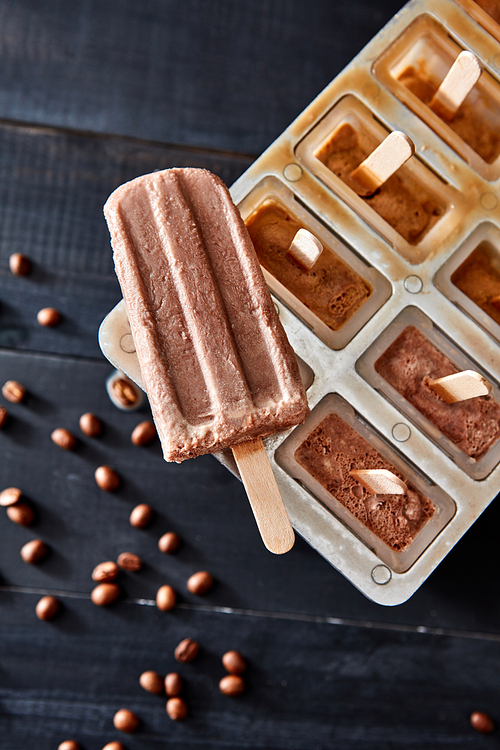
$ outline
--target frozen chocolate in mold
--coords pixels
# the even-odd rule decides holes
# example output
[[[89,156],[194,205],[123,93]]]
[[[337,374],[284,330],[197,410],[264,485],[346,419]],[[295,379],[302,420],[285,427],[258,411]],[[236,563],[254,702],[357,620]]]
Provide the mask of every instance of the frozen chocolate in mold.
[[[339,330],[364,303],[371,296],[373,289],[369,284],[335,254],[326,247],[312,268],[308,272],[301,268],[286,254],[297,231],[304,227],[297,219],[276,202],[269,200],[263,203],[245,222],[261,265],[293,294],[333,331]]]
[[[444,213],[443,209],[423,186],[407,175],[403,179],[400,171],[391,177],[372,195],[362,199],[372,208],[411,245],[417,245]],[[350,174],[374,149],[377,145],[361,132],[357,132],[350,123],[344,122],[336,129],[328,140],[315,153],[316,157],[345,183],[357,193],[358,187]]]
[[[429,385],[429,381],[455,373],[459,371],[445,355],[438,349],[415,326],[407,326],[375,363],[375,370],[383,378],[426,418],[434,425],[465,454],[477,460],[487,453],[500,436],[500,405],[490,396],[483,396],[448,405]]]
[[[458,268],[451,274],[451,282],[495,321],[500,325],[500,306],[491,302],[500,295],[500,253],[489,241],[482,241]]]
[[[399,552],[409,547],[424,524],[434,515],[436,508],[433,502],[413,487],[398,469],[382,456],[360,435],[337,414],[329,413],[314,429],[295,451],[294,458],[303,468],[362,523],[394,551]],[[388,469],[407,484],[407,494],[376,495],[369,493],[350,475],[350,471],[360,469]]]

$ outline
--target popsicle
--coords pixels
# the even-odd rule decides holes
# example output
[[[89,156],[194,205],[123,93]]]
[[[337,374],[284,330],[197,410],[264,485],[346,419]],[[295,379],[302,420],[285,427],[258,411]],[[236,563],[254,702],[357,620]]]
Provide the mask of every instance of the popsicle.
[[[264,470],[258,462],[265,453],[261,438],[303,422],[309,411],[295,356],[282,327],[268,291],[249,234],[224,184],[208,171],[197,169],[173,169],[142,176],[116,189],[103,208],[111,234],[116,271],[121,286],[141,371],[166,461],[178,461],[241,444],[233,450],[237,461],[243,453],[243,480],[252,501],[252,466],[259,465],[258,476]],[[266,498],[274,491],[279,499],[274,511],[266,509],[263,518],[256,517],[261,533],[273,526],[273,516],[288,520],[278,490],[270,488],[274,478],[270,466]],[[272,527],[265,546],[280,548],[294,542],[291,526],[286,540],[275,542]]]

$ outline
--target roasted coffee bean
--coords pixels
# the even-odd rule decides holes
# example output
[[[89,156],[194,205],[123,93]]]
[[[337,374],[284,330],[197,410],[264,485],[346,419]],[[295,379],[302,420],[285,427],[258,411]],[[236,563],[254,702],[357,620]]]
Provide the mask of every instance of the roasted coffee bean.
[[[243,656],[237,651],[232,650],[225,653],[222,657],[222,663],[225,669],[231,674],[242,674],[246,670],[247,666],[246,662]]]
[[[136,528],[145,528],[150,522],[152,520],[153,512],[152,508],[146,504],[138,504],[132,511],[129,518],[129,521],[132,526]]]
[[[495,730],[495,725],[492,718],[488,714],[478,711],[476,711],[471,714],[470,719],[471,726],[477,731],[484,734],[490,734]]]
[[[76,741],[72,740],[66,740],[68,741],[64,741],[58,746],[58,750],[81,750],[81,746]]]
[[[187,582],[187,588],[190,593],[197,595],[202,595],[210,590],[213,586],[214,580],[211,574],[207,571],[200,571],[190,576]]]
[[[1,430],[6,423],[8,419],[8,414],[7,410],[3,407],[0,406],[0,428]]]
[[[150,421],[143,421],[135,427],[131,435],[131,440],[134,445],[143,446],[151,442],[157,435],[156,429],[154,423]]]
[[[93,580],[99,583],[109,583],[115,580],[119,574],[119,569],[116,563],[112,561],[105,561],[98,564],[94,569],[91,576]]]
[[[40,310],[37,314],[37,322],[41,325],[45,327],[54,327],[60,324],[62,320],[62,316],[60,312],[54,308],[48,307]]]
[[[7,506],[7,515],[11,521],[22,526],[28,527],[33,523],[35,516],[33,509],[25,502],[19,502],[14,505]]]
[[[138,396],[132,384],[123,378],[119,378],[114,380],[111,386],[112,393],[115,398],[121,405],[126,407],[133,406],[138,400]]]
[[[200,649],[199,645],[194,639],[186,638],[179,643],[174,652],[174,656],[176,660],[182,663],[188,663],[194,660],[198,654]]]
[[[102,431],[102,424],[100,419],[95,415],[91,413],[85,413],[80,417],[79,424],[81,430],[86,436],[91,437],[97,437],[101,435]]]
[[[156,596],[156,606],[162,611],[168,611],[172,610],[175,606],[176,602],[176,594],[174,590],[171,586],[167,585],[162,585],[158,590]]]
[[[71,432],[64,428],[56,428],[51,434],[51,438],[54,443],[61,448],[65,450],[70,451],[74,449],[76,445],[76,438]]]
[[[42,560],[48,554],[48,546],[40,539],[35,539],[25,544],[21,549],[21,556],[24,562],[31,564],[35,564]]]
[[[182,689],[182,678],[177,672],[173,672],[166,675],[164,682],[165,690],[167,696],[172,697],[176,697],[181,693]]]
[[[143,564],[141,558],[137,555],[133,553],[129,552],[125,552],[120,554],[117,560],[117,565],[122,569],[131,572],[136,572],[140,570]]]
[[[21,403],[26,395],[26,390],[24,386],[18,382],[13,380],[10,380],[5,383],[2,388],[2,394],[9,402],[14,403]]]
[[[112,492],[117,490],[120,486],[121,480],[117,473],[110,467],[106,465],[104,465],[97,468],[95,472],[95,479],[98,486],[103,490],[107,492]]]
[[[165,554],[171,554],[177,550],[179,546],[181,541],[179,537],[176,533],[172,532],[167,532],[160,538],[158,542],[158,546],[159,550]]]
[[[172,697],[167,701],[166,705],[166,709],[167,713],[172,720],[177,721],[183,720],[187,717],[188,713],[188,709],[186,703],[182,698],[178,697]]]
[[[60,604],[57,598],[50,596],[43,596],[38,602],[35,609],[36,615],[40,620],[48,621],[53,619],[59,611]]]
[[[119,742],[115,741],[108,743],[104,746],[102,750],[125,750],[125,748],[123,744]]]
[[[134,732],[137,728],[139,724],[139,719],[132,711],[125,709],[121,709],[114,714],[113,722],[116,729],[123,732],[130,733]]]
[[[228,696],[235,696],[239,695],[244,692],[245,688],[245,683],[242,677],[238,675],[230,674],[222,678],[219,683],[219,688],[221,693]]]
[[[163,693],[164,687],[164,682],[161,676],[157,672],[151,671],[146,671],[140,675],[139,681],[142,688],[148,692],[155,694],[159,694]]]
[[[20,489],[15,487],[11,487],[3,490],[0,494],[0,506],[6,507],[13,505],[18,502],[21,497],[22,493]]]
[[[117,599],[121,592],[119,586],[114,583],[100,583],[91,592],[91,601],[98,606],[107,606]]]
[[[13,253],[9,258],[9,266],[12,273],[17,276],[24,276],[29,275],[32,269],[31,261],[27,257],[20,253]]]

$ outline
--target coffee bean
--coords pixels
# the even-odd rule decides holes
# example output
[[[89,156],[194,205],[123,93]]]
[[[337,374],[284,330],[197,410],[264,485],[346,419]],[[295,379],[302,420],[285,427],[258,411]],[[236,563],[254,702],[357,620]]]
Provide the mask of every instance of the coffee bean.
[[[179,537],[176,533],[172,532],[167,532],[160,538],[158,542],[158,546],[159,550],[165,554],[171,554],[177,550],[179,546],[181,541]]]
[[[14,505],[7,506],[7,515],[11,521],[22,526],[28,527],[33,523],[35,516],[33,509],[25,502],[19,502]]]
[[[135,427],[131,435],[131,440],[134,445],[143,446],[151,442],[157,435],[156,429],[154,423],[150,421],[143,421]]]
[[[65,450],[70,451],[74,449],[76,445],[76,437],[70,432],[64,428],[56,428],[51,434],[51,438],[54,443],[61,448]]]
[[[123,744],[119,742],[115,741],[108,743],[104,746],[102,750],[125,750],[125,748]]]
[[[492,718],[488,714],[478,711],[476,711],[471,714],[470,719],[471,726],[477,731],[484,734],[490,734],[495,730],[495,725]]]
[[[9,266],[12,273],[17,276],[25,276],[30,274],[32,267],[31,261],[27,257],[20,253],[13,253],[9,258]]]
[[[109,466],[104,465],[97,468],[95,472],[95,479],[98,486],[103,490],[107,492],[112,492],[117,490],[120,486],[121,480],[117,473]]]
[[[161,676],[157,672],[151,671],[146,671],[140,675],[139,681],[142,688],[148,692],[155,694],[159,694],[163,693],[164,687],[164,682]]]
[[[7,410],[3,407],[0,406],[0,428],[1,430],[7,421],[9,416]]]
[[[117,599],[121,592],[119,586],[114,583],[100,583],[91,592],[91,601],[98,606],[107,606]]]
[[[212,575],[207,571],[200,571],[190,576],[187,582],[187,588],[190,593],[197,595],[202,595],[210,590],[214,582]]]
[[[2,394],[9,402],[14,403],[21,403],[26,395],[26,390],[24,386],[18,382],[13,380],[10,380],[5,383],[2,388]]]
[[[18,502],[21,497],[22,493],[20,489],[14,487],[10,487],[3,490],[0,494],[0,505],[5,507],[13,505]]]
[[[136,528],[145,528],[150,522],[152,520],[153,512],[152,508],[146,504],[140,504],[133,509],[129,517],[129,521],[132,526]]]
[[[91,576],[93,580],[99,583],[109,583],[115,580],[119,573],[119,569],[115,562],[111,561],[106,561],[98,564],[94,569]]]
[[[177,721],[183,720],[187,717],[188,713],[187,705],[183,699],[179,697],[172,697],[167,701],[166,705],[166,709],[167,713],[172,720]]]
[[[40,539],[35,539],[25,544],[21,549],[21,556],[24,562],[31,564],[36,564],[46,556],[48,552],[48,546]]]
[[[176,660],[182,663],[189,663],[195,659],[199,652],[199,645],[194,639],[186,638],[179,643],[174,652],[174,656]]]
[[[54,308],[48,307],[40,310],[37,314],[37,322],[41,325],[45,327],[54,327],[60,324],[62,320],[62,316],[60,312]]]
[[[167,585],[162,585],[158,590],[156,596],[156,605],[160,611],[168,611],[172,610],[175,606],[176,602],[176,594],[174,590],[171,586]]]
[[[167,696],[172,697],[178,696],[182,690],[182,678],[177,672],[173,672],[166,675],[164,682],[165,690]]]
[[[222,663],[225,669],[231,674],[242,674],[246,670],[247,666],[246,662],[244,658],[238,651],[233,650],[225,653],[222,658]]]
[[[242,677],[238,675],[229,674],[222,678],[219,683],[219,688],[221,693],[228,696],[235,696],[239,695],[244,692],[245,688],[245,683]]]
[[[40,620],[47,621],[52,620],[58,612],[60,605],[58,599],[52,596],[43,596],[38,602],[35,609],[36,615]]]
[[[135,405],[138,400],[138,396],[133,385],[127,380],[123,378],[119,378],[114,380],[111,386],[112,395],[113,395],[117,402],[123,406],[128,407]]]
[[[101,435],[102,431],[102,424],[99,418],[95,415],[91,413],[85,413],[80,417],[79,424],[80,428],[83,433],[89,437],[97,437]]]
[[[81,750],[81,746],[76,741],[72,740],[67,740],[59,744],[58,749],[59,750]]]
[[[116,729],[123,732],[130,733],[134,732],[137,728],[139,724],[139,719],[132,711],[125,709],[121,709],[114,715],[113,722]]]
[[[125,552],[120,554],[117,560],[117,565],[122,569],[131,572],[136,572],[140,570],[143,564],[141,558],[137,555],[133,553],[129,552]]]

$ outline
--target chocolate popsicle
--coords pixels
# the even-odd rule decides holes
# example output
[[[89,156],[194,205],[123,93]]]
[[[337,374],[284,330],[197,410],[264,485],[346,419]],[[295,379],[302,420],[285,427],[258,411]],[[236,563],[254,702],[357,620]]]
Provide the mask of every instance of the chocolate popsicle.
[[[204,169],[173,169],[142,176],[118,188],[103,207],[111,234],[116,270],[123,294],[141,370],[166,461],[180,461],[242,443],[242,450],[250,449],[250,442],[303,422],[309,411],[296,360],[272,302],[247,230],[223,182]]]

